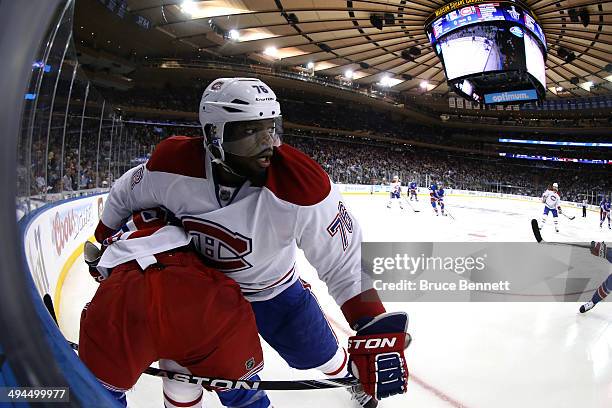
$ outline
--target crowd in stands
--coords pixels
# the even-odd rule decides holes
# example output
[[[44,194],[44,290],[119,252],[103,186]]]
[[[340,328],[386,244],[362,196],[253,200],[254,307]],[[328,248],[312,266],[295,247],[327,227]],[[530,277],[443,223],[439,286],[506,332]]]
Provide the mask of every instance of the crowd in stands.
[[[586,193],[596,201],[598,194],[612,192],[612,179],[606,166],[578,165],[571,163],[538,165],[536,162],[465,154],[398,144],[392,144],[365,139],[337,136],[294,129],[285,134],[283,141],[303,151],[318,162],[336,183],[375,184],[387,184],[395,174],[406,184],[413,180],[423,187],[434,181],[452,188],[500,192],[533,196],[539,196],[551,182],[559,182],[563,199],[580,202]],[[32,158],[35,162],[31,194],[36,194],[109,187],[113,181],[129,168],[145,161],[150,155],[156,144],[165,138],[174,135],[197,136],[202,135],[200,127],[188,127],[134,124],[127,123],[121,128],[114,130],[114,147],[111,147],[110,132],[112,127],[104,123],[100,147],[100,159],[96,162],[98,128],[94,122],[85,127],[79,166],[77,143],[67,143],[62,161],[59,146],[52,144],[48,153],[46,180],[44,169],[45,150],[41,140],[35,143]],[[78,135],[70,135],[69,141],[76,140]],[[110,167],[108,157],[113,157]]]
[[[609,176],[610,170],[601,166],[568,164],[539,166],[530,161],[471,155],[462,155],[445,151],[407,146],[352,142],[338,139],[334,140],[302,132],[284,136],[284,140],[303,151],[319,162],[336,183],[376,184],[388,183],[394,175],[398,175],[404,184],[415,181],[422,187],[434,181],[451,188],[499,192],[532,196],[539,196],[553,182],[559,183],[563,199],[571,201],[581,201],[586,194],[610,194],[612,190],[612,180]]]

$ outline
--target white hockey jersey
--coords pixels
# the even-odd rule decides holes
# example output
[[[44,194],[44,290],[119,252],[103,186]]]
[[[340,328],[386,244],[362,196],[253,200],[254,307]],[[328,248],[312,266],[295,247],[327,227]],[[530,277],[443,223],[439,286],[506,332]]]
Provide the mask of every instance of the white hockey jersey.
[[[343,306],[350,299],[350,311],[343,309],[349,321],[361,314],[374,316],[385,311],[380,302],[369,297],[366,306],[358,295],[371,286],[361,270],[361,229],[347,209],[339,192],[319,165],[301,152],[287,145],[275,148],[264,186],[254,186],[247,182],[233,192],[233,196],[221,203],[218,197],[219,186],[214,179],[211,160],[203,145],[203,139],[177,136],[161,141],[148,162],[126,172],[112,187],[96,232],[98,242],[113,233],[136,210],[162,206],[181,221],[196,247],[205,257],[209,266],[217,268],[239,284],[246,298],[251,301],[267,300],[277,295],[298,279],[296,268],[296,253],[300,247],[338,304]]]
[[[398,182],[391,182],[390,185],[391,192],[396,193],[401,193],[401,181],[396,181]]]
[[[543,193],[542,198],[542,202],[550,209],[556,209],[559,207],[560,203],[560,197],[557,191],[556,191],[548,189]]]

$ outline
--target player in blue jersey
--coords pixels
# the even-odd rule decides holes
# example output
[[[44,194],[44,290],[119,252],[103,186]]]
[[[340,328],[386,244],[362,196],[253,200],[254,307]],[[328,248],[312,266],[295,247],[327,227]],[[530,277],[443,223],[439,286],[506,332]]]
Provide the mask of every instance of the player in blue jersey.
[[[413,199],[418,202],[417,191],[417,183],[414,181],[409,184],[408,196],[409,194],[409,200],[412,201]]]
[[[437,203],[439,199],[438,192],[439,191],[438,187],[436,183],[434,183],[429,187],[430,193],[430,199],[431,205],[435,212],[437,217],[439,215],[437,207]]]
[[[438,190],[437,193],[438,198],[438,202],[440,209],[441,214],[444,216],[446,216],[445,211],[444,196],[445,192],[443,186],[441,185]]]
[[[605,197],[604,197],[600,204],[600,227],[601,229],[603,224],[607,217],[608,223],[608,228],[612,230],[610,215],[611,207],[610,200],[609,200]]]
[[[583,313],[593,308],[597,303],[606,298],[612,289],[612,273],[598,288],[593,295],[591,300],[580,307],[580,312]],[[612,247],[608,247],[604,242],[591,242],[591,253],[596,256],[603,258],[612,263]]]
[[[391,208],[393,202],[395,199],[399,203],[400,209],[403,209],[403,206],[401,196],[401,182],[398,175],[394,175],[392,181],[390,185],[390,197],[389,201],[387,205],[387,208]]]

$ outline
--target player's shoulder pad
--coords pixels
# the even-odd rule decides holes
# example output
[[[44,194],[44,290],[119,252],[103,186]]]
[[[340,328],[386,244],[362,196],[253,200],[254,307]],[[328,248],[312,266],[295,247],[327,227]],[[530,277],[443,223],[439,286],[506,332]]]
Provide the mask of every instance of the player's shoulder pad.
[[[288,145],[284,144],[279,147],[274,149],[274,154],[271,160],[271,166],[269,167],[265,187],[271,191],[274,195],[280,199],[297,205],[304,206],[314,205],[322,201],[329,195],[331,188],[331,182],[326,172],[321,168],[319,164],[302,152]]]
[[[205,149],[202,137],[173,136],[162,141],[157,145],[151,157],[147,162],[146,166],[149,171],[158,171],[199,178],[206,178],[205,169]]]

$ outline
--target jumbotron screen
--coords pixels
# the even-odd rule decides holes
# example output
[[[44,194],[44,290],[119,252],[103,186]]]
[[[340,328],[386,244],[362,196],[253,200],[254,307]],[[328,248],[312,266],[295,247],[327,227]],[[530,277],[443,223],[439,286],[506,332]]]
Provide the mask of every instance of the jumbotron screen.
[[[492,21],[507,21],[524,27],[540,40],[541,44],[546,48],[546,40],[542,28],[526,10],[516,4],[508,3],[484,3],[469,6],[454,10],[434,20],[428,27],[427,34],[431,43],[435,44],[440,38],[449,33],[462,27],[475,24]]]
[[[450,87],[467,98],[488,103],[510,103],[531,100],[539,100],[543,95],[546,87],[545,66],[546,47],[544,34],[540,26],[524,7],[516,3],[483,3],[463,7],[457,6],[456,9],[443,7],[439,17],[433,15],[425,30],[437,54],[441,59]]]

